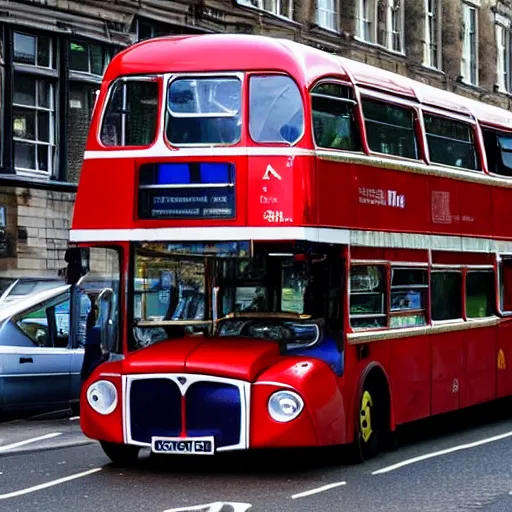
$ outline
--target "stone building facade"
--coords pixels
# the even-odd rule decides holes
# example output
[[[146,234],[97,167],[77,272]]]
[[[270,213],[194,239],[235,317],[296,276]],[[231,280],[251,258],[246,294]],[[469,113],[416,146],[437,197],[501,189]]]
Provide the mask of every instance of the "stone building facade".
[[[60,266],[68,240],[68,231],[94,95],[106,65],[115,53],[138,40],[168,34],[225,32],[261,34],[291,39],[393,71],[430,84],[506,108],[512,108],[512,0],[167,0],[0,0],[0,292],[9,279],[24,277],[53,277]]]

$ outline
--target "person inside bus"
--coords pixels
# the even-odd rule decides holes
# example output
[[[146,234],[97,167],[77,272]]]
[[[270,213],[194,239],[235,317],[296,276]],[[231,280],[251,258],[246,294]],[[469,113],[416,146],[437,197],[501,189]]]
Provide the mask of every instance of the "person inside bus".
[[[97,321],[97,312],[98,308],[94,304],[89,313],[87,319],[87,327],[84,348],[84,356],[81,373],[82,382],[83,380],[84,382],[94,369],[102,362],[103,356],[101,341],[101,328]]]

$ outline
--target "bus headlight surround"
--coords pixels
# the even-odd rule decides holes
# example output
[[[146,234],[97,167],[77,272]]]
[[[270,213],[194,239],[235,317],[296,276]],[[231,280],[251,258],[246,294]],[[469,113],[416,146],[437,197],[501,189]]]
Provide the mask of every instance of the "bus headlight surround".
[[[107,415],[113,412],[117,406],[118,398],[117,388],[110,382],[103,379],[92,384],[87,391],[87,400],[92,409],[98,413],[103,415]]]
[[[295,392],[282,390],[274,393],[271,396],[268,403],[268,410],[271,418],[278,422],[283,423],[291,421],[297,418],[304,408],[304,400]]]

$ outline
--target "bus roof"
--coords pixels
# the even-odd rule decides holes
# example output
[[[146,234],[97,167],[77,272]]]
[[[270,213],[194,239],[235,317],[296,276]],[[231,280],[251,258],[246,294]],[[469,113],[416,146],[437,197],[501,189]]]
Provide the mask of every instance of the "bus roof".
[[[105,80],[110,81],[120,76],[177,72],[185,73],[235,71],[280,71],[288,73],[307,87],[322,77],[333,76],[346,80],[356,85],[418,101],[422,104],[466,115],[472,115],[482,123],[512,129],[512,114],[506,110],[427,85],[395,73],[349,59],[337,56],[293,41],[265,36],[229,34],[204,34],[200,35],[170,36],[156,38],[137,43],[117,55],[112,61],[105,74]],[[221,59],[212,59],[211,55],[222,55]]]

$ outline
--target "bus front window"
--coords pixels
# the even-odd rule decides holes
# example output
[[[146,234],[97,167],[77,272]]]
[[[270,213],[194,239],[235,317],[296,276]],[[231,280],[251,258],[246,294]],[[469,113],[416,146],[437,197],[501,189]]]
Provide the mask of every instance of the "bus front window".
[[[242,87],[240,79],[234,75],[226,77],[178,78],[171,81],[168,89],[166,134],[170,144],[179,146],[188,145],[220,144],[229,145],[236,144],[241,138],[241,96]]]
[[[144,243],[137,246],[135,256],[134,311],[134,343],[130,349],[138,349],[160,340],[176,338],[182,336],[207,334],[216,336],[273,340],[287,351],[312,346],[333,329],[341,330],[339,306],[341,279],[341,258],[326,248],[326,252],[302,254],[292,254],[290,244],[254,244],[253,253],[239,248],[239,242],[225,242],[216,244],[190,244]]]

